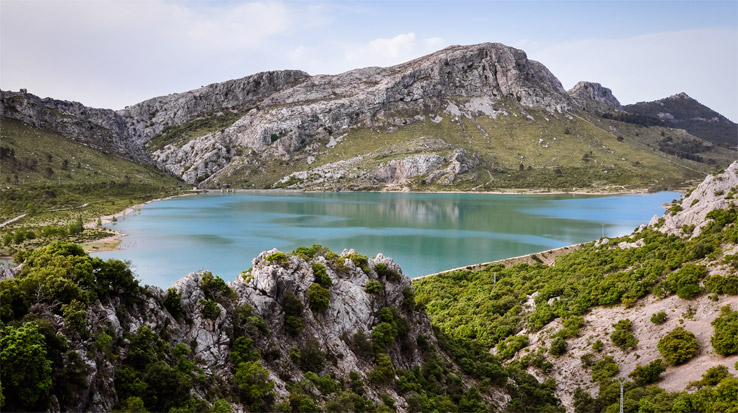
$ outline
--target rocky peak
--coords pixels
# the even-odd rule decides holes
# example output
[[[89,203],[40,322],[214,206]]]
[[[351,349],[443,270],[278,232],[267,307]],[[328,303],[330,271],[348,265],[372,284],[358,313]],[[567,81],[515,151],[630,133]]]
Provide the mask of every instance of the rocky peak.
[[[604,87],[600,83],[584,81],[580,81],[572,88],[567,92],[576,106],[585,111],[596,114],[606,113],[621,109],[620,103],[609,88]]]
[[[649,224],[657,227],[661,232],[674,235],[695,237],[700,234],[709,221],[706,217],[708,213],[714,210],[727,209],[737,205],[738,189],[738,161],[731,164],[726,170],[715,175],[709,175],[692,191],[680,200],[672,204],[662,218],[663,222],[657,216],[653,217]],[[685,232],[684,228],[694,228]]]
[[[142,146],[131,142],[125,120],[113,110],[87,107],[80,103],[48,98],[41,99],[37,96],[22,90],[18,92],[8,91],[0,91],[0,117],[6,117],[16,119],[28,125],[60,134],[69,139],[86,143],[94,148],[106,152],[111,151],[122,157],[141,163],[151,163],[151,159]]]
[[[194,118],[206,115],[214,115],[220,112],[227,113],[238,113],[257,106],[260,100],[272,93],[309,77],[307,73],[295,70],[276,71],[262,72],[242,78],[208,85],[190,91],[153,98],[123,109],[117,112],[126,119],[132,136],[138,143],[143,143],[162,132],[165,127],[181,125]]]

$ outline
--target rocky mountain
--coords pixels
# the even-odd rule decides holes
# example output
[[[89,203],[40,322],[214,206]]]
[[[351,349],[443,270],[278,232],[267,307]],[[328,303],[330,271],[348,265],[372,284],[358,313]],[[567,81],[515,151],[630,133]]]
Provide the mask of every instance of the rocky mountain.
[[[668,126],[686,130],[691,134],[722,146],[736,148],[738,147],[738,125],[690,97],[685,93],[680,93],[663,99],[651,102],[642,102],[625,106],[624,110],[631,113],[656,118]]]
[[[370,259],[351,250],[339,255],[317,245],[288,254],[273,250],[262,252],[236,281],[227,283],[208,272],[190,274],[165,292],[155,287],[139,287],[125,263],[91,258],[73,243],[56,242],[25,255],[23,267],[13,270],[3,269],[0,285],[2,296],[2,403],[4,411],[110,411],[114,409],[213,411],[356,411],[363,410],[412,411],[453,408],[498,410],[509,404],[521,408],[554,407],[558,403],[549,390],[524,373],[506,370],[487,352],[454,342],[434,331],[423,309],[415,304],[412,285],[396,263],[380,254]],[[534,399],[531,391],[546,396]],[[29,291],[44,291],[30,296]]]
[[[540,63],[528,59],[524,52],[495,42],[468,46],[453,46],[403,64],[385,68],[371,67],[334,75],[311,76],[301,71],[267,72],[148,100],[115,112],[85,108],[78,104],[38,98],[25,93],[3,92],[0,114],[95,145],[109,146],[121,155],[150,162],[190,184],[203,187],[270,188],[276,187],[323,190],[408,189],[424,190],[571,189],[610,190],[677,187],[735,159],[737,151],[713,145],[710,139],[673,129],[655,117],[625,112],[610,90],[594,82],[580,82],[567,93],[557,78]],[[660,142],[667,134],[673,140]]]
[[[580,81],[571,89],[568,92],[574,103],[578,107],[587,112],[598,114],[606,113],[621,110],[622,108],[619,101],[613,94],[611,90],[595,82]]]
[[[18,120],[33,127],[64,136],[74,141],[86,144],[105,153],[113,153],[130,160],[145,164],[152,164],[151,159],[141,145],[132,144],[132,139],[125,119],[112,110],[89,108],[77,102],[64,101],[48,98],[42,99],[22,89],[20,92],[0,91],[0,117]]]

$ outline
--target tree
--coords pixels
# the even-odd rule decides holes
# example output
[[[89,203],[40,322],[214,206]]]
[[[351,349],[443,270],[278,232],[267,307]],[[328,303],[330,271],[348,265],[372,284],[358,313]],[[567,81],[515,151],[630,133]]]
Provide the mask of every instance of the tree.
[[[681,327],[677,327],[661,339],[658,344],[658,348],[667,364],[672,365],[677,365],[685,362],[696,356],[699,352],[699,345],[694,334]]]
[[[642,386],[653,383],[659,380],[659,375],[666,370],[666,366],[662,365],[662,359],[657,359],[645,366],[637,365],[635,369],[629,375],[637,385]]]
[[[51,361],[47,359],[47,353],[44,336],[38,331],[38,324],[30,322],[19,328],[8,326],[2,328],[0,340],[0,355],[3,389],[6,399],[5,410],[35,411],[44,410],[48,395],[52,385],[52,372]]]
[[[738,353],[738,311],[733,311],[729,305],[722,307],[720,315],[711,323],[714,328],[714,333],[711,339],[711,343],[717,354],[727,356]]]

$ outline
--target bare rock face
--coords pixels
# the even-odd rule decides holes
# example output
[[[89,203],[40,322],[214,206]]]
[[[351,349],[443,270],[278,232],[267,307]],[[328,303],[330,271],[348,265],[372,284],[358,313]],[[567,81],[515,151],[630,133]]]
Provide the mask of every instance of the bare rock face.
[[[622,108],[619,102],[610,89],[603,86],[599,83],[594,82],[580,81],[571,89],[568,92],[575,106],[587,112],[598,114],[607,113],[619,110]]]
[[[663,216],[663,224],[658,228],[661,232],[676,235],[684,236],[689,234],[693,237],[698,236],[708,222],[706,215],[711,211],[717,209],[728,209],[732,205],[738,204],[735,198],[738,191],[738,161],[731,164],[724,172],[706,177],[695,189],[676,204]],[[650,220],[649,226],[658,226],[659,218],[655,216]],[[693,227],[692,232],[686,232],[682,229],[686,227]]]
[[[141,163],[151,163],[151,159],[140,144],[134,144],[129,134],[126,122],[122,117],[112,110],[91,108],[85,106],[78,102],[71,102],[47,98],[43,99],[22,90],[20,92],[0,91],[0,117],[6,117],[16,119],[31,126],[60,134],[72,140],[82,142],[104,152],[113,152],[122,157]]]
[[[380,121],[396,121],[401,124],[417,121],[416,115],[430,112],[447,114],[452,117],[484,115],[494,117],[506,113],[501,102],[506,99],[524,107],[542,108],[551,112],[563,112],[572,109],[571,100],[557,79],[540,63],[529,60],[523,51],[499,44],[488,43],[472,46],[454,46],[403,64],[387,68],[364,68],[333,76],[324,75],[309,77],[301,73],[285,72],[273,86],[240,99],[249,101],[249,105],[241,104],[245,111],[242,117],[226,128],[197,138],[182,146],[171,145],[152,153],[160,167],[182,177],[189,183],[199,182],[222,173],[234,173],[226,166],[245,162],[236,152],[251,153],[259,158],[292,161],[314,155],[316,151],[329,149],[335,134],[356,127],[370,127]],[[121,112],[136,131],[135,136],[144,141],[161,132],[159,125],[180,124],[201,114],[214,112],[213,104],[208,103],[198,106],[198,102],[211,102],[213,94],[230,96],[234,87],[253,83],[251,77],[227,83],[212,85],[185,94],[153,99]],[[409,117],[398,119],[395,113],[413,113]],[[154,107],[178,108],[155,112]],[[148,115],[153,126],[144,126]],[[236,107],[229,100],[225,107]]]

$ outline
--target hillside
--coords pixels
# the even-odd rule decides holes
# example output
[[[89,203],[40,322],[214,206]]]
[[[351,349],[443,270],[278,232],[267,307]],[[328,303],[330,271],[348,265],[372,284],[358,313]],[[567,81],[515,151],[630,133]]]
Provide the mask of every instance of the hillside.
[[[610,89],[593,82],[581,82],[568,92],[548,69],[538,62],[528,59],[524,51],[495,42],[468,46],[453,46],[402,64],[385,68],[371,67],[334,75],[313,76],[294,70],[266,72],[148,100],[118,111],[86,108],[77,103],[38,98],[26,92],[1,92],[0,115],[115,153],[143,164],[150,163],[190,184],[206,188],[284,188],[322,190],[461,190],[465,191],[530,190],[640,191],[644,189],[683,188],[737,158],[738,151],[716,144],[725,133],[689,132],[649,116],[626,112]]]
[[[698,102],[683,92],[654,102],[641,102],[631,105],[626,105],[623,109],[628,112],[657,119],[661,121],[663,125],[678,129],[683,129],[693,135],[722,146],[734,148],[738,147],[738,126],[723,116]]]
[[[115,213],[131,205],[158,197],[176,193],[181,182],[150,165],[141,164],[83,141],[69,139],[57,133],[33,127],[11,118],[3,118],[0,124],[0,199],[0,224],[22,215],[22,219],[3,225],[0,229],[2,240],[0,255],[11,255],[15,250],[33,248],[46,244],[52,240],[66,237],[69,225],[80,219],[86,222],[103,215]],[[109,235],[106,231],[91,229],[72,237],[76,241],[80,242]]]
[[[262,252],[235,282],[227,283],[206,271],[187,275],[166,292],[156,287],[140,287],[125,262],[88,257],[78,245],[56,241],[22,257],[24,265],[15,270],[3,270],[0,284],[2,411],[110,411],[114,409],[142,411],[384,411],[484,411],[506,409],[510,411],[557,410],[558,403],[549,384],[542,384],[520,369],[504,369],[496,358],[474,343],[455,341],[435,331],[422,307],[416,306],[410,281],[397,265],[380,254],[371,259],[349,250],[339,255],[321,247],[301,248],[289,255],[275,250]]]
[[[725,172],[707,178],[680,201],[674,203],[663,217],[657,217],[628,236],[585,244],[576,251],[560,256],[550,265],[542,264],[495,265],[476,271],[463,270],[417,280],[413,283],[417,302],[425,306],[434,325],[453,338],[471,340],[486,346],[509,367],[518,366],[542,380],[555,379],[556,393],[568,411],[617,411],[619,388],[616,377],[626,378],[626,410],[657,406],[664,411],[727,411],[738,407],[737,393],[729,389],[738,385],[738,280],[738,162],[734,162]],[[667,346],[665,337],[681,328],[686,330],[671,348]]]

